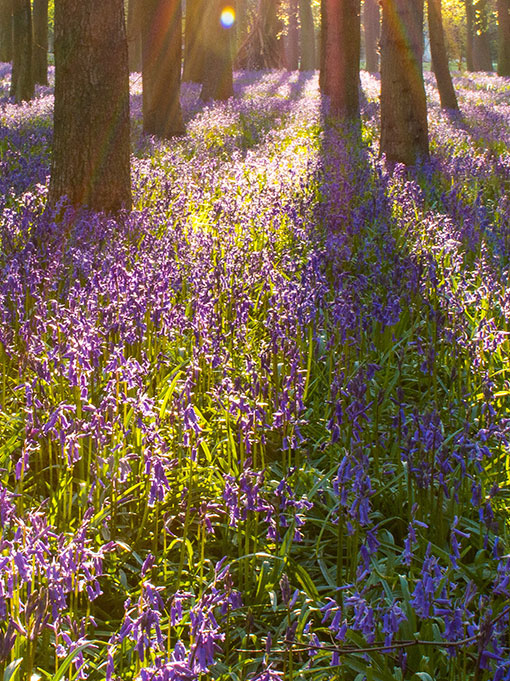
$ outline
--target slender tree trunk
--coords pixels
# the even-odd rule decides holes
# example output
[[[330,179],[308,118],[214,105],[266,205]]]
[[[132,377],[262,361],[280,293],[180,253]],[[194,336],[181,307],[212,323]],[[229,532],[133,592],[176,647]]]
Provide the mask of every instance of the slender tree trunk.
[[[298,10],[298,0],[289,0],[289,9],[286,48],[287,59],[286,59],[289,70],[293,71],[298,69],[299,61],[299,33]]]
[[[473,56],[474,28],[474,14],[472,0],[465,0],[466,22],[466,65],[467,71],[472,72],[476,69],[474,67]]]
[[[363,16],[365,46],[366,70],[371,73],[377,73],[379,70],[379,57],[378,46],[380,31],[380,10],[378,0],[365,0],[364,5],[364,18]]]
[[[33,75],[36,83],[44,85],[48,85],[48,0],[33,0],[33,36],[34,40],[33,47]]]
[[[130,72],[141,72],[142,68],[142,5],[141,0],[129,0],[128,5],[127,33],[129,68]]]
[[[32,65],[32,51],[33,51],[31,10],[30,0],[13,0],[13,61],[10,94],[18,102],[29,100],[34,96],[34,85]]]
[[[326,14],[324,18],[327,24],[327,34],[325,56],[325,69],[324,80],[331,106],[330,111],[333,116],[353,119],[359,116],[359,71],[360,49],[360,0],[326,0]]]
[[[241,43],[241,33],[242,27],[241,23],[246,10],[245,6],[246,0],[232,0],[228,3],[234,11],[234,23],[231,29],[230,41],[231,43],[232,59],[235,61],[236,56]]]
[[[49,204],[55,207],[63,196],[74,206],[85,205],[97,211],[113,212],[131,206],[129,116],[129,80],[127,42],[124,18],[124,0],[55,0],[55,96],[52,165],[49,195]]]
[[[299,0],[300,36],[300,49],[301,53],[300,70],[305,71],[316,69],[316,58],[315,31],[314,20],[310,0]]]
[[[497,10],[498,8],[498,75],[503,76],[510,76],[510,0],[498,0]]]
[[[12,58],[12,0],[0,0],[0,62],[10,62]]]
[[[327,72],[328,64],[326,58],[328,36],[327,35],[327,0],[321,0],[321,18],[320,37],[319,80],[319,90],[325,95],[329,95],[328,90],[329,80],[327,76]]]
[[[428,156],[429,151],[428,142],[427,108],[422,69],[423,47],[423,0],[382,0],[381,63],[381,151],[390,163],[402,163],[413,166],[419,158]]]
[[[142,69],[143,83],[143,126],[144,132],[166,138],[184,134],[185,130],[179,96],[181,79],[182,29],[181,0],[144,0],[143,8],[144,16],[142,39],[143,65]]]
[[[458,104],[450,73],[443,29],[441,5],[441,0],[428,0],[428,19],[430,42],[430,46],[434,71],[439,92],[442,109],[458,110]]]
[[[234,35],[233,59],[235,64],[237,64],[238,55],[248,31],[247,24],[248,26],[248,0],[236,0],[234,7],[236,11],[236,18]]]
[[[183,80],[198,83],[202,82],[204,63],[204,15],[205,7],[204,0],[186,0],[185,27],[184,54],[184,61]]]
[[[492,71],[493,67],[490,46],[489,29],[488,25],[489,21],[489,9],[487,0],[476,0],[473,6],[474,14],[473,56],[474,67],[476,71]]]
[[[206,20],[204,33],[205,41],[205,54],[202,91],[200,96],[203,101],[216,100],[225,100],[233,96],[233,82],[232,63],[231,42],[232,28],[224,28],[221,23],[221,13],[224,5],[221,0],[207,0]]]

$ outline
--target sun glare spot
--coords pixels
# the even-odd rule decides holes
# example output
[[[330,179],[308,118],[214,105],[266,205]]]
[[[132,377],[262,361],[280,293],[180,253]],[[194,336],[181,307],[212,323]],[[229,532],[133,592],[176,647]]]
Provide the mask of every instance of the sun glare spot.
[[[235,11],[231,6],[226,6],[223,10],[221,16],[221,22],[224,28],[228,28],[232,27],[235,21]]]

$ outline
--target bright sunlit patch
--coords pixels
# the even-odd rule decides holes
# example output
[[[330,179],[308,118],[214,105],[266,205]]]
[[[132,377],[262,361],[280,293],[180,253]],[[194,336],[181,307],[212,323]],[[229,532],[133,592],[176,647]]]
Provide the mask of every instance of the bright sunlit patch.
[[[231,6],[226,6],[223,10],[221,16],[221,22],[224,28],[228,28],[232,27],[235,21],[235,11]]]

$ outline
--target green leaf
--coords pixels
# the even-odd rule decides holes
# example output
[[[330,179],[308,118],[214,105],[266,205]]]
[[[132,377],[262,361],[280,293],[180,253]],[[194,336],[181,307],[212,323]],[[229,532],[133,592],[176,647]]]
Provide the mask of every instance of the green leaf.
[[[182,373],[182,369],[189,363],[189,360],[186,360],[179,365],[176,369],[172,375],[171,373],[172,379],[170,384],[166,390],[163,399],[160,409],[159,415],[160,419],[163,419],[165,415],[168,403],[175,389],[177,383]]]
[[[295,577],[310,598],[317,600],[319,599],[319,594],[313,580],[309,574],[302,565],[299,564],[292,561],[291,567]]]
[[[64,660],[62,664],[59,668],[57,673],[52,679],[52,681],[61,681],[64,677],[67,671],[74,660],[79,654],[88,648],[89,648],[95,645],[91,642],[87,642],[79,646],[72,651]],[[77,670],[74,675],[70,678],[74,679],[77,676],[78,672]]]
[[[3,676],[3,681],[11,681],[14,677],[20,666],[24,658],[18,658],[9,664],[5,670]]]
[[[415,676],[422,680],[423,681],[434,681],[434,679],[426,672],[416,672],[414,676]]]

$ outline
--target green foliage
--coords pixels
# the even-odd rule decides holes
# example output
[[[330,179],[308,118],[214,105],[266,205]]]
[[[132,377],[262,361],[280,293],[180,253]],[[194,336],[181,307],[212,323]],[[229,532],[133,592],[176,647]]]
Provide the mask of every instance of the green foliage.
[[[466,31],[466,21],[465,6],[463,0],[442,0],[442,11],[443,25],[449,58],[457,63],[457,67],[460,72],[462,61],[465,57]]]

